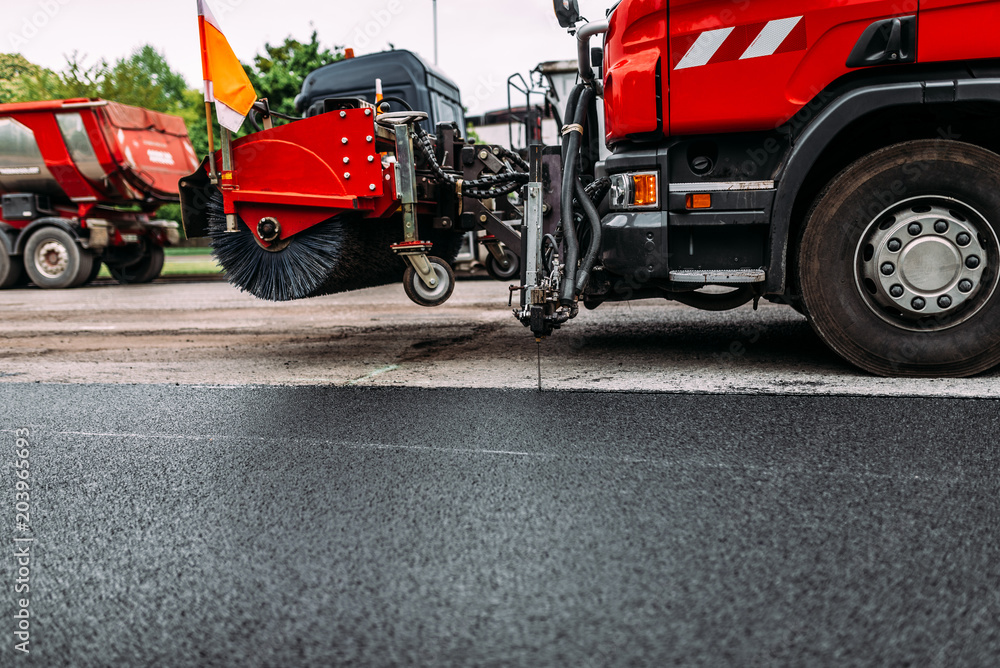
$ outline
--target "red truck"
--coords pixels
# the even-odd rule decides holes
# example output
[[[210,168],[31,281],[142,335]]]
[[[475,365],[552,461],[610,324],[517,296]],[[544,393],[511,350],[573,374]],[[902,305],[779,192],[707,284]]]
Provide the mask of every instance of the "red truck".
[[[480,229],[499,258],[501,244],[520,256],[517,317],[540,339],[577,316],[580,307],[641,298],[669,299],[708,310],[726,310],[764,299],[789,305],[806,315],[819,336],[843,358],[877,375],[968,376],[1000,364],[1000,128],[1000,43],[992,37],[1000,26],[1000,1],[910,0],[620,0],[601,21],[582,23],[576,0],[555,0],[556,15],[578,40],[580,82],[561,111],[562,146],[534,146],[522,157],[496,146],[473,146],[446,123],[426,133],[419,110],[389,112],[359,100],[327,100],[320,115],[223,143],[221,174],[209,175],[207,165],[181,184],[188,235],[209,234],[233,284],[265,298],[294,299],[402,279],[408,295],[422,305],[438,305],[452,294],[447,242],[428,243],[429,235]],[[602,135],[596,109],[602,97],[607,127]],[[602,142],[613,154],[602,159]],[[307,155],[312,168],[298,169]]]
[[[150,282],[160,274],[164,259],[163,247],[179,241],[179,226],[174,222],[154,219],[156,211],[165,203],[178,201],[178,179],[198,164],[182,118],[107,101],[92,99],[74,99],[0,105],[0,289],[30,281],[40,288],[67,288],[81,285],[95,279],[103,262],[120,283]]]

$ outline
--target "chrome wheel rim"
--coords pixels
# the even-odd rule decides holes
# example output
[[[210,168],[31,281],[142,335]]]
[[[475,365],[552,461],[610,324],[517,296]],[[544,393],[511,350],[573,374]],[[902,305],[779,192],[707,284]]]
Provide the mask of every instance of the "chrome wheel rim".
[[[980,213],[970,206],[953,198],[927,196],[909,199],[893,205],[878,215],[861,236],[855,256],[856,285],[869,308],[882,319],[898,328],[920,332],[940,331],[959,325],[973,317],[987,304],[998,286],[997,250],[1000,244],[992,227]]]
[[[60,242],[53,240],[47,240],[38,246],[35,252],[34,262],[35,266],[42,275],[48,278],[57,278],[64,274],[69,265],[69,253],[67,248]]]

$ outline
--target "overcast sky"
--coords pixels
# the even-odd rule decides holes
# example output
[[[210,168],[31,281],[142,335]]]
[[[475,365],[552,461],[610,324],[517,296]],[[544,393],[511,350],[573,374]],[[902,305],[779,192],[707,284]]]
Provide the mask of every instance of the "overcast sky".
[[[65,55],[77,51],[91,63],[101,58],[111,61],[128,54],[137,47],[148,42],[164,53],[171,66],[182,73],[192,87],[202,87],[195,0],[3,0],[4,17],[0,25],[0,52],[20,52],[33,63],[59,70],[65,65]],[[439,0],[439,67],[459,84],[470,112],[478,113],[506,106],[506,79],[515,72],[528,73],[538,62],[575,58],[575,42],[556,24],[552,0]],[[323,45],[352,46],[359,55],[388,49],[390,43],[399,49],[411,49],[433,62],[432,0],[209,0],[238,58],[249,62],[265,42],[278,43],[289,35],[306,40],[314,26]],[[614,0],[580,0],[584,17],[599,20]]]

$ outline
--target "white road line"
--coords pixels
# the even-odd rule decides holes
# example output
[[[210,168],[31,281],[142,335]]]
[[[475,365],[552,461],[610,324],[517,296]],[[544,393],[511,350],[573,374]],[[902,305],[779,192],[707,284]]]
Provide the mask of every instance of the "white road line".
[[[678,459],[596,456],[562,453],[472,449],[373,443],[350,443],[318,439],[298,438],[295,442],[326,445],[348,449],[419,451],[447,454],[477,454],[525,457],[547,459],[569,459],[580,462],[612,463],[617,464],[641,464],[670,467],[693,466],[705,469],[728,471],[739,469],[768,477],[783,478],[798,473],[840,478],[860,479],[909,480],[924,482],[955,483],[967,481],[965,467],[958,467],[959,475],[937,476],[921,476],[904,473],[879,473],[851,469],[831,470],[812,469],[800,466],[776,466],[772,464],[762,464],[730,463],[689,458]],[[236,436],[180,435],[116,433],[61,431],[54,435],[72,435],[90,437],[110,437],[175,440],[210,441],[238,440],[242,441],[273,442],[273,438]],[[0,433],[15,431],[0,429]]]
[[[352,386],[368,380],[373,379],[378,376],[399,369],[399,365],[392,364],[375,370],[363,376],[348,382],[347,385]]]

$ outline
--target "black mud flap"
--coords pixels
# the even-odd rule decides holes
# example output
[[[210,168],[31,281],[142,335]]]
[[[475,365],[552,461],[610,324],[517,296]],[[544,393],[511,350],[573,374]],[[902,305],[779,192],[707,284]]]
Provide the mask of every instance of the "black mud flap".
[[[208,206],[213,194],[217,193],[217,187],[212,184],[209,177],[208,158],[205,159],[196,172],[179,180],[179,187],[182,221],[187,239],[208,237]]]

